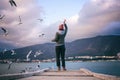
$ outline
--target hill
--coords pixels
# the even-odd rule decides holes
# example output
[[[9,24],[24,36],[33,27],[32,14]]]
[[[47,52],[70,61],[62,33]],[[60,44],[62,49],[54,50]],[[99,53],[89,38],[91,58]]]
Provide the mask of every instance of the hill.
[[[116,56],[119,51],[120,53],[120,36],[116,36],[113,35],[109,36],[99,36],[90,38],[80,39],[76,40],[72,42],[66,43],[66,57],[73,56]],[[55,56],[55,47],[54,49],[55,44],[53,43],[46,43],[44,44],[39,44],[31,46],[24,47],[22,48],[14,49],[15,53],[16,53],[15,55],[11,55],[11,51],[10,50],[5,52],[4,55],[1,51],[0,55],[0,59],[26,59],[26,56],[31,49],[32,51],[32,52],[29,57],[29,58],[34,59],[41,59],[39,60],[54,58]],[[42,54],[36,57],[34,57],[36,51],[40,51],[44,54]]]

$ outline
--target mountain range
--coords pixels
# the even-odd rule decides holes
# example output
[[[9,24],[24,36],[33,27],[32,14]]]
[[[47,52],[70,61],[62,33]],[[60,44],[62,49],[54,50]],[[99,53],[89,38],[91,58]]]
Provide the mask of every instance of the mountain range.
[[[116,56],[119,51],[120,53],[120,36],[116,35],[111,35],[107,36],[98,36],[90,38],[79,39],[65,44],[66,46],[66,57],[68,57],[73,56],[71,57],[78,56]],[[0,57],[1,61],[3,59],[26,59],[27,56],[30,51],[32,51],[30,55],[29,53],[29,58],[32,59],[40,59],[38,60],[48,59],[55,58],[55,44],[53,43],[45,43],[43,44],[39,44],[25,47],[21,48],[14,49],[14,50],[16,54],[12,55],[11,56],[12,52],[13,51],[9,50],[7,51],[3,53],[4,52],[0,52]],[[39,55],[35,57],[36,52],[39,52],[39,50],[42,54]]]

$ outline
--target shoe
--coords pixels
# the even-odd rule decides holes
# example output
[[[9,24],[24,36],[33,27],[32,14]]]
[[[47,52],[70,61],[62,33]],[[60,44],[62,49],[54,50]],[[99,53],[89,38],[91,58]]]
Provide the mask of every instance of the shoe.
[[[68,69],[64,68],[63,67],[63,71],[66,71]]]
[[[58,71],[62,70],[60,69],[62,68],[58,67]]]

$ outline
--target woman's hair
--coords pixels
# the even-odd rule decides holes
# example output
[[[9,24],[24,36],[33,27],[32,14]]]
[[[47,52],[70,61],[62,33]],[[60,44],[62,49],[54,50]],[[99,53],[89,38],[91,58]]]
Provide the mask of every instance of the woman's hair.
[[[64,30],[64,25],[62,24],[59,25],[59,30]]]

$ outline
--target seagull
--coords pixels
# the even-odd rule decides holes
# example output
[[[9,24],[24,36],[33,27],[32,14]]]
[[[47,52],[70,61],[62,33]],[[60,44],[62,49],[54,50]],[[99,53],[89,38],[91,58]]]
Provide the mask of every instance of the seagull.
[[[8,32],[5,28],[1,27],[1,28],[3,31],[6,37],[8,34]]]
[[[27,71],[25,70],[21,70],[20,74],[21,73],[25,73]]]
[[[40,65],[38,63],[37,68],[38,69],[40,69]]]
[[[34,56],[35,57],[39,56],[39,55],[43,54],[40,50],[36,52]]]
[[[19,18],[19,25],[22,24],[20,15]]]
[[[12,6],[16,6],[17,8],[17,6],[14,0],[9,0],[9,2],[11,5]]]
[[[6,15],[1,16],[0,14],[0,19],[2,20],[5,16]]]
[[[37,19],[41,22],[44,20],[42,19]]]
[[[39,35],[39,37],[41,37],[45,35],[46,34],[43,34]]]
[[[11,55],[15,55],[16,54],[14,50],[11,50],[12,54],[11,52]]]
[[[27,61],[29,61],[29,57],[32,52],[32,50],[30,50],[26,56]]]
[[[40,65],[36,66],[39,68],[40,68]]]
[[[9,61],[8,64],[9,64],[8,69],[8,71],[11,67],[12,61]]]

